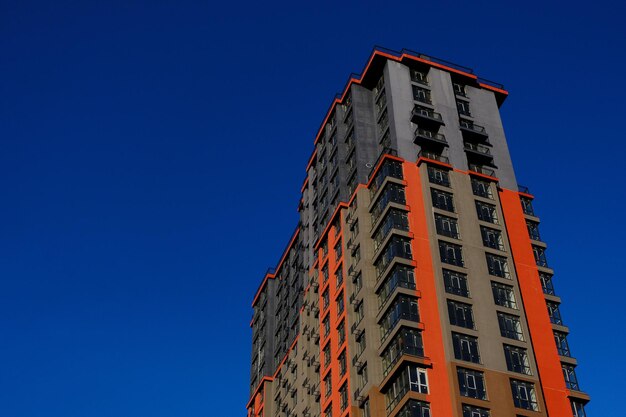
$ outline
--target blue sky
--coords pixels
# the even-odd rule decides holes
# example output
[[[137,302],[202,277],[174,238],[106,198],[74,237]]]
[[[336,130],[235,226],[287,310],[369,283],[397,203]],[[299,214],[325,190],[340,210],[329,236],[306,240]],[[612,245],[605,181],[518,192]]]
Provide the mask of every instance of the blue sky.
[[[564,300],[562,312],[572,331],[569,344],[581,363],[578,372],[582,387],[593,396],[589,414],[607,417],[624,415],[615,400],[622,397],[624,362],[610,357],[622,357],[625,338],[620,297],[626,290],[623,274],[625,178],[623,168],[625,74],[623,4],[606,2],[554,4],[547,2],[321,2],[295,7],[293,2],[107,2],[85,1],[34,2],[0,1],[0,333],[0,415],[8,417],[242,416],[248,396],[251,300],[266,268],[276,263],[296,223],[298,196],[313,138],[334,93],[342,88],[350,72],[359,72],[374,45],[417,50],[474,68],[480,76],[502,82],[511,93],[501,112],[519,181],[534,192],[558,292]]]

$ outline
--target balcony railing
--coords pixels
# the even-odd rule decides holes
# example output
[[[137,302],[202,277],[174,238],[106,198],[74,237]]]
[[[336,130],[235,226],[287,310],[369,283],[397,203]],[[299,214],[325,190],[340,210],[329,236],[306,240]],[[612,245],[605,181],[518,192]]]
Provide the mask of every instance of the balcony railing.
[[[436,124],[443,124],[443,119],[440,113],[435,112],[432,110],[416,105],[412,111],[412,119],[419,119],[426,122]]]
[[[383,369],[383,375],[386,377],[403,355],[408,355],[416,357],[424,357],[424,351],[420,332],[417,330],[403,328],[393,339],[385,350],[382,355]]]
[[[466,142],[464,143],[464,147],[467,151],[468,150],[491,156],[490,148],[486,146],[481,144],[475,144],[467,142]]]
[[[388,183],[385,187],[382,192],[379,196],[374,206],[371,210],[372,224],[376,224],[378,220],[382,214],[388,204],[393,203],[404,205],[406,204],[406,198],[405,194],[404,187],[394,183]]]
[[[487,136],[487,133],[485,127],[475,124],[469,121],[464,120],[460,120],[460,128],[470,133],[473,133],[482,136]]]
[[[428,142],[426,143],[434,143],[440,145],[447,146],[448,144],[444,135],[439,133],[434,132],[429,130],[419,128],[415,131],[414,138],[414,142],[417,144]]]
[[[481,165],[472,164],[471,163],[469,167],[471,171],[479,173],[485,175],[493,177],[495,177],[495,170]]]
[[[406,320],[415,322],[419,322],[420,318],[418,308],[417,299],[404,295],[399,295],[380,321],[381,337],[381,343],[383,343],[392,332],[399,322],[401,320]]]
[[[398,161],[390,159],[385,160],[373,179],[370,185],[370,197],[373,197],[378,191],[380,187],[386,178],[390,177],[402,180],[403,176],[402,164]]]
[[[395,292],[396,288],[404,288],[412,290],[415,290],[416,288],[413,272],[413,268],[411,267],[397,265],[385,281],[378,294],[379,306],[379,310],[382,308]]]
[[[393,236],[386,246],[375,265],[377,273],[377,277],[380,278],[394,258],[397,257],[407,259],[412,259],[412,255],[410,247],[411,242],[408,239],[397,236]]]
[[[418,153],[417,158],[425,158],[449,164],[449,158],[431,151],[422,150]]]

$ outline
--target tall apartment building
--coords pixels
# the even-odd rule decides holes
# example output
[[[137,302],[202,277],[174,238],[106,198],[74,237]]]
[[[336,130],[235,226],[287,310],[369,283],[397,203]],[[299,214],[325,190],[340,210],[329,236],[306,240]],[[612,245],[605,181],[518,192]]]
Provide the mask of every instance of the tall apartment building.
[[[552,284],[554,271],[549,267],[531,192],[517,184],[498,109],[508,95],[501,85],[478,78],[470,69],[409,51],[395,52],[376,48],[360,76],[351,78],[332,104],[315,139],[315,148],[307,166],[299,208],[300,220],[277,267],[267,272],[254,298],[252,323],[253,339],[248,417],[432,417],[585,416],[584,405],[590,399],[579,387],[567,338],[568,331],[558,309],[561,301]]]

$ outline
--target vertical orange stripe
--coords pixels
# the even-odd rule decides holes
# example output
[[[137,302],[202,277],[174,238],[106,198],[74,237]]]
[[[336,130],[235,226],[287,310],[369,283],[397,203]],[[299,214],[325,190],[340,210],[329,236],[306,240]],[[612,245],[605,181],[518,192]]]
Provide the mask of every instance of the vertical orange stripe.
[[[504,189],[499,192],[506,225],[527,319],[543,392],[548,414],[552,416],[571,416],[572,411],[567,396],[567,392],[556,345],[539,276],[539,272],[535,261],[518,192]]]

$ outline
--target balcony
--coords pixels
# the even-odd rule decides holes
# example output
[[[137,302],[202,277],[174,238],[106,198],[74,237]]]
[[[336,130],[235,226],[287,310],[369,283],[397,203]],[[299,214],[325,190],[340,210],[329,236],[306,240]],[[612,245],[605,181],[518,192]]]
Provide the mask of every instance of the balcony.
[[[376,289],[378,293],[379,312],[381,310],[394,293],[397,288],[403,288],[411,290],[416,290],[413,268],[405,265],[396,265],[380,287]]]
[[[428,402],[420,401],[413,399],[409,399],[400,410],[396,415],[396,417],[424,417],[431,416],[430,405]]]
[[[460,120],[460,129],[463,135],[467,137],[475,140],[479,140],[488,143],[488,135],[484,126],[477,125],[470,121],[464,120]]]
[[[380,188],[380,187],[384,182],[387,177],[395,178],[401,180],[403,179],[403,173],[402,164],[398,161],[391,159],[386,159],[383,163],[378,171],[372,180],[370,187],[370,198],[373,198]]]
[[[374,243],[374,251],[376,254],[387,237],[392,231],[394,229],[407,232],[409,231],[408,217],[406,213],[400,210],[394,208],[389,210],[385,216],[382,222],[376,225],[376,232],[373,237]]]
[[[380,320],[381,338],[381,343],[384,343],[387,338],[402,319],[418,323],[420,319],[417,299],[401,293],[394,301]]]
[[[440,113],[435,112],[427,108],[417,105],[412,109],[411,121],[420,125],[421,126],[427,126],[436,127],[444,125],[443,119]]]
[[[378,278],[382,277],[388,266],[392,263],[393,259],[397,257],[412,260],[411,243],[409,239],[395,235],[390,239],[385,247],[382,251],[374,265],[375,266]]]
[[[379,195],[372,208],[371,207],[372,224],[376,224],[383,213],[388,204],[393,203],[402,205],[406,205],[406,198],[404,188],[403,186],[393,183],[388,183],[383,189],[383,190]]]
[[[402,328],[394,337],[386,348],[382,355],[383,371],[383,377],[387,376],[402,356],[406,355],[423,358],[424,356],[424,352],[421,333],[419,330],[413,329]]]
[[[482,165],[472,164],[470,164],[469,167],[470,171],[489,176],[491,177],[495,177],[496,173],[494,169],[486,167]]]
[[[432,160],[441,162],[447,164],[449,164],[449,158],[438,153],[430,151],[425,150],[421,150],[417,155],[417,159],[424,158]]]
[[[488,164],[493,165],[493,156],[490,151],[489,147],[481,144],[477,144],[466,142],[464,142],[464,148],[469,158],[478,162],[484,163]]]
[[[439,133],[434,132],[429,130],[419,128],[415,131],[414,142],[415,144],[421,146],[432,146],[441,148],[449,146],[444,135]]]

